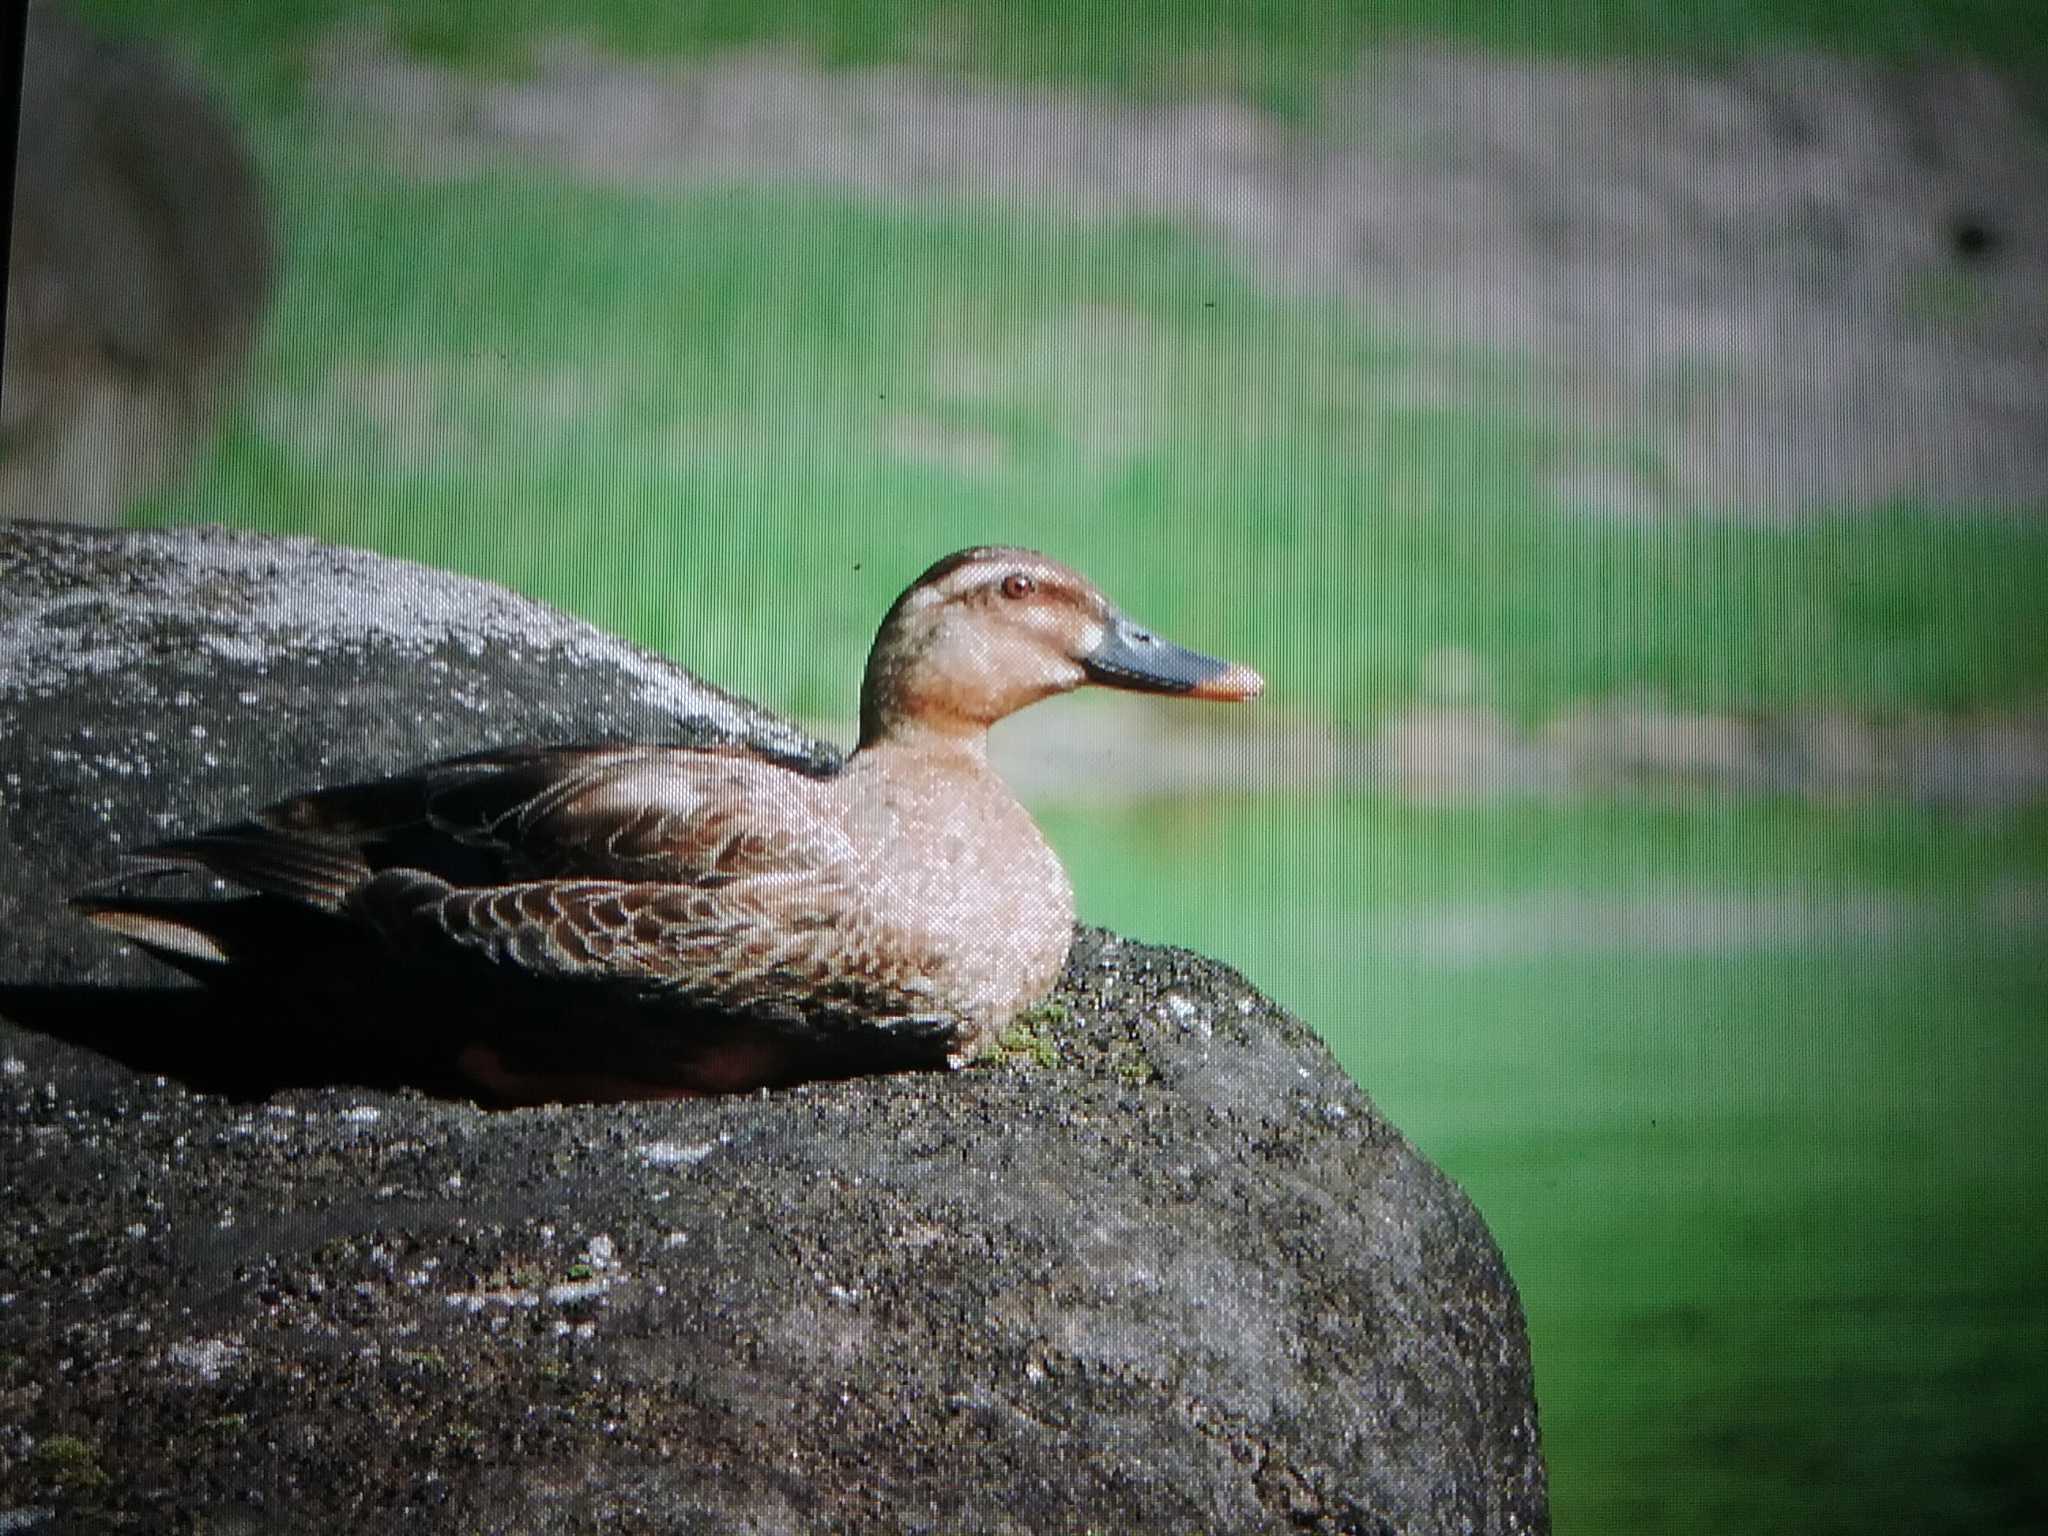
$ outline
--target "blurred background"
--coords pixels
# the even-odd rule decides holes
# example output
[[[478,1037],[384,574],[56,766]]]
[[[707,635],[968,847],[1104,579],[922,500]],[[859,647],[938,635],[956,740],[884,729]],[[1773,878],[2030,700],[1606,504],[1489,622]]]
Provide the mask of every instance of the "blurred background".
[[[1450,0],[698,2],[87,1],[32,15],[0,459],[0,514],[156,525],[209,520],[367,546],[499,580],[629,635],[844,742],[871,628],[898,589],[939,553],[976,541],[1024,542],[1079,565],[1148,625],[1266,673],[1267,699],[1239,713],[1076,697],[1007,724],[1000,750],[1073,872],[1084,920],[1221,956],[1311,1022],[1390,1117],[1470,1190],[1500,1239],[1527,1304],[1559,1530],[1580,1533],[2048,1529],[2048,1065],[2048,34],[2033,0]]]

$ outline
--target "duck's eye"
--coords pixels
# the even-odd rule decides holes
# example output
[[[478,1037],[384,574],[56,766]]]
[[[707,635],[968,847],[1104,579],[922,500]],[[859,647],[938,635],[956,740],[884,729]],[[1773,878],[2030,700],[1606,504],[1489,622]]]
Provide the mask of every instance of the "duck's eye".
[[[1005,577],[1001,584],[1001,590],[1004,596],[1014,600],[1028,597],[1037,590],[1037,584],[1031,576],[1020,572],[1013,572]]]

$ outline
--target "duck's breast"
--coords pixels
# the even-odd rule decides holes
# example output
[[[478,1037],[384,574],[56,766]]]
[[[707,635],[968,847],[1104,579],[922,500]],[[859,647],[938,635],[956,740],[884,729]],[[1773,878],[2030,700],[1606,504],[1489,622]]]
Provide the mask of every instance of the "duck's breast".
[[[861,849],[878,950],[916,968],[930,982],[934,1009],[955,1014],[974,1026],[968,1054],[986,1046],[1010,1017],[1046,996],[1064,968],[1075,916],[1071,888],[1063,867],[1026,811],[992,773],[965,780],[953,776],[936,782],[919,775],[890,776],[858,787],[849,804],[849,838]]]

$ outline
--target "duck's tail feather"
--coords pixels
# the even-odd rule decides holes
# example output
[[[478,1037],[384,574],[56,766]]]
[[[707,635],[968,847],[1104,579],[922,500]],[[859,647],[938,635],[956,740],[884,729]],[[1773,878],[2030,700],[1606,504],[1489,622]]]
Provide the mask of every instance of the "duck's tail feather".
[[[233,830],[246,830],[251,826],[283,835],[337,843],[357,844],[380,841],[425,824],[428,816],[427,793],[431,769],[317,790],[270,805],[256,813],[256,822]]]
[[[156,863],[152,875],[171,869],[196,870],[265,894],[294,899],[325,911],[338,910],[352,889],[371,877],[372,868],[359,850],[341,843],[278,831],[255,822],[244,822],[142,848],[139,857]]]
[[[81,896],[72,898],[71,905],[91,921],[189,973],[211,970],[231,964],[231,955],[215,935],[208,932],[204,909],[222,906],[217,902],[144,897],[125,898]]]
[[[231,898],[85,894],[71,898],[71,906],[95,924],[135,944],[162,961],[201,981],[216,982],[252,966],[260,970],[290,970],[289,955],[332,943],[338,924],[318,910],[261,896]]]

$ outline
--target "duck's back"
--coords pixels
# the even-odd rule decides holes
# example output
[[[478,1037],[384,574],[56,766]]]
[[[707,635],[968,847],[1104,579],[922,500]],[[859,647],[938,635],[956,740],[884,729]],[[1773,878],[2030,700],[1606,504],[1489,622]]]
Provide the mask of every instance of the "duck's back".
[[[418,869],[463,888],[539,879],[602,879],[714,885],[749,874],[814,868],[845,857],[823,789],[829,778],[743,746],[598,745],[514,748],[447,759],[387,779],[321,790],[267,807],[250,821],[157,846],[156,856],[200,862],[219,877],[270,890],[262,864],[244,867],[242,859],[261,847],[299,846],[352,854],[364,876],[395,868]],[[317,900],[318,891],[277,890]]]

